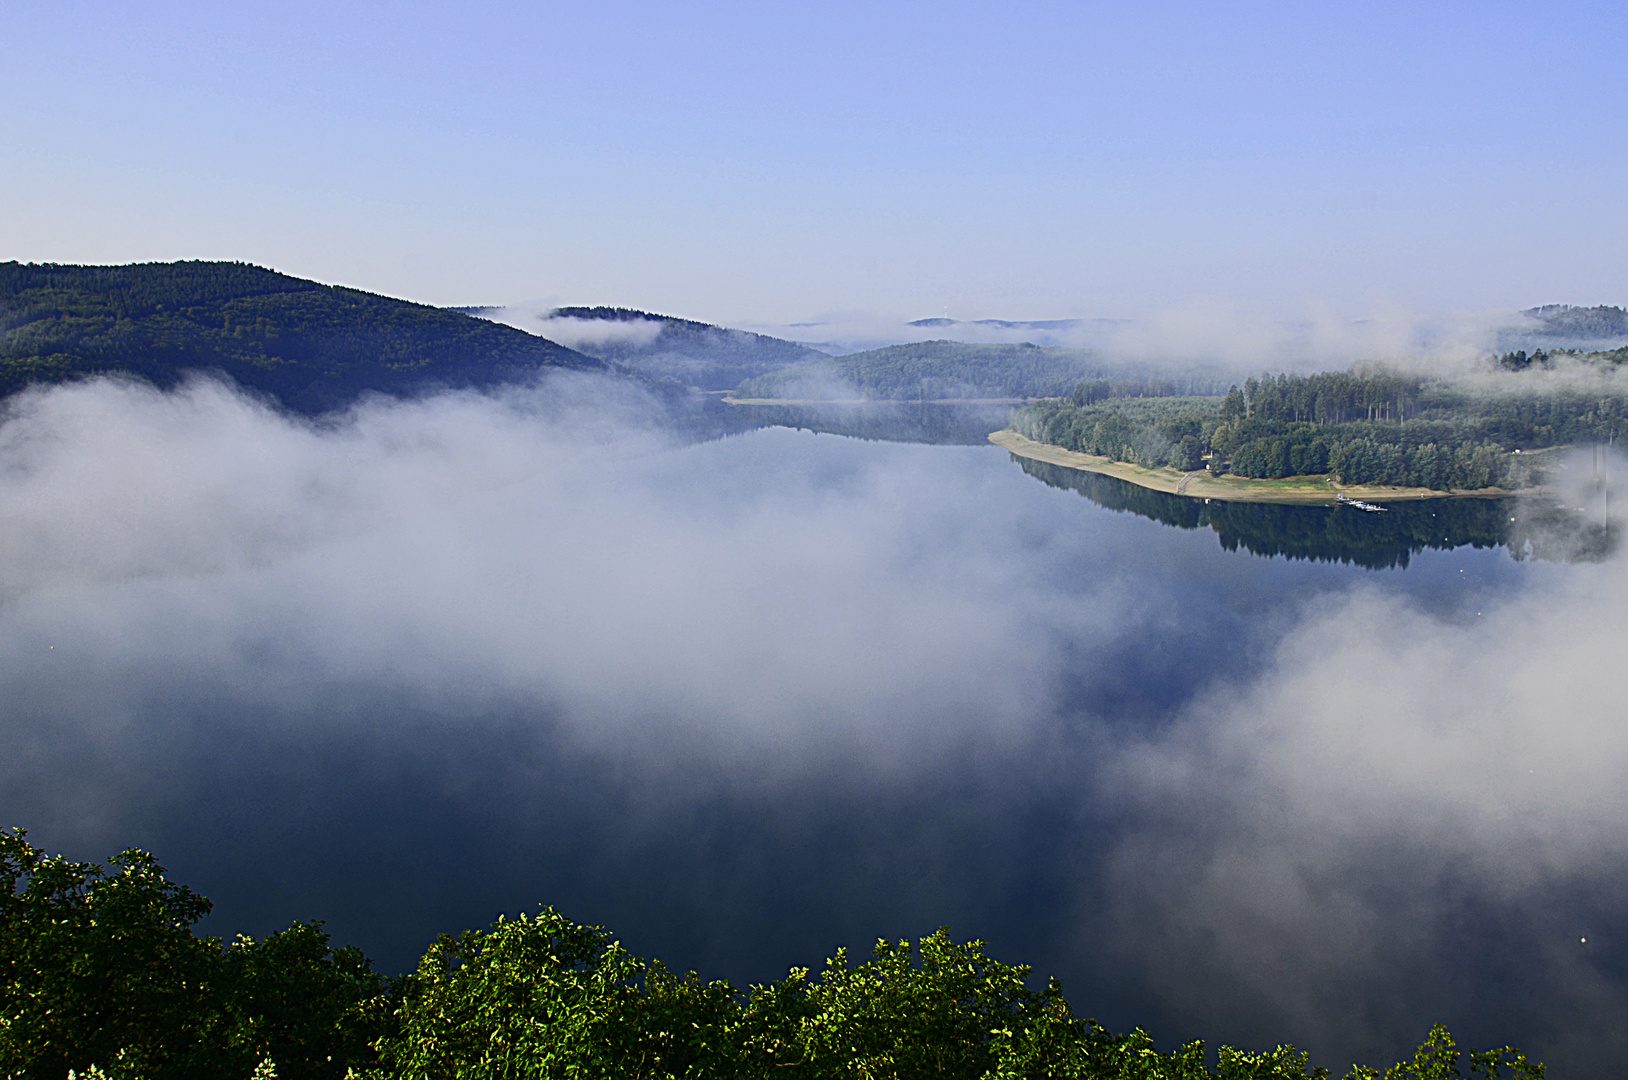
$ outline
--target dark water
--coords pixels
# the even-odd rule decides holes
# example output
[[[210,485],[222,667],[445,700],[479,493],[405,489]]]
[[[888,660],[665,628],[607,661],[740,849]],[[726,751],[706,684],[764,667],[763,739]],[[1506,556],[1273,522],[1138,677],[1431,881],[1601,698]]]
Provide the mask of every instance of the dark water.
[[[1144,797],[1133,748],[1248,690],[1310,615],[1358,595],[1410,605],[1449,626],[1562,579],[1573,566],[1535,555],[1595,549],[1530,524],[1504,500],[1414,504],[1376,515],[1345,509],[1204,504],[1019,459],[990,446],[914,446],[772,429],[605,466],[591,492],[518,486],[497,499],[438,516],[228,568],[67,590],[28,619],[11,614],[13,640],[115,621],[107,652],[71,679],[13,659],[6,673],[4,819],[32,826],[35,841],[87,858],[139,844],[217,904],[209,931],[261,933],[312,916],[392,970],[406,969],[434,936],[543,904],[614,929],[633,951],[746,984],[881,937],[922,936],[941,924],[1061,980],[1079,1012],[1119,1029],[1142,1025],[1165,1047],[1186,1039],[1308,1046],[1337,1070],[1359,1055],[1387,1062],[1440,1018],[1474,1044],[1516,1042],[1580,1063],[1617,1061],[1619,1036],[1590,1041],[1533,999],[1552,992],[1539,917],[1463,872],[1403,873],[1424,851],[1378,836],[1350,855],[1366,915],[1323,909],[1329,936],[1372,937],[1318,959],[1319,998],[1261,983],[1250,958],[1189,945],[1226,929],[1122,902],[1127,880],[1156,891],[1173,864],[1217,850],[1217,815]],[[1581,876],[1544,895],[1545,911],[1588,911],[1600,942],[1628,940],[1628,913],[1608,902],[1618,878]],[[156,676],[134,637],[195,634],[195,654],[168,658]],[[1295,945],[1268,921],[1255,927],[1262,965],[1293,974]],[[1606,945],[1594,973],[1606,1001],[1628,984],[1622,945]],[[397,657],[381,659],[352,640],[398,640]],[[544,530],[555,540],[533,554],[522,541]],[[521,638],[514,659],[488,660]]]
[[[989,432],[1001,430],[1008,424],[1014,407],[1005,404],[890,401],[879,400],[858,404],[796,405],[744,405],[732,407],[747,424],[775,426],[882,441],[944,445],[985,445]]]
[[[1348,563],[1374,570],[1406,568],[1411,558],[1422,551],[1504,547],[1515,560],[1535,558],[1569,562],[1599,561],[1615,551],[1617,541],[1602,519],[1543,497],[1436,499],[1388,503],[1384,511],[1368,511],[1347,505],[1319,506],[1214,501],[1174,495],[1141,487],[1115,478],[1011,455],[1013,463],[1048,486],[1072,490],[1108,509],[1128,512],[1183,529],[1211,529],[1225,548],[1259,555]]]

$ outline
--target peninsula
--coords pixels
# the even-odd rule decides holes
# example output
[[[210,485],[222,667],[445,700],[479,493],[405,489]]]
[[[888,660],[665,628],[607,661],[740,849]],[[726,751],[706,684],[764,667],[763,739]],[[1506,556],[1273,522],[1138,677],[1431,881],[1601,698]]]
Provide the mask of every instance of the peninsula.
[[[1151,490],[1209,500],[1335,505],[1340,496],[1371,502],[1405,501],[1452,497],[1499,497],[1517,493],[1507,489],[1492,487],[1473,490],[1442,490],[1369,484],[1342,484],[1329,475],[1294,476],[1274,479],[1254,479],[1231,475],[1216,476],[1203,469],[1184,472],[1167,465],[1149,467],[1035,441],[1009,428],[990,434],[987,440],[1009,451],[1014,456],[1113,477]]]
[[[1128,390],[1106,380],[1080,384],[1066,397],[1041,400],[1014,410],[1007,428],[991,439],[1024,458],[1113,476],[1148,488],[1207,499],[1294,503],[1329,503],[1351,498],[1370,503],[1427,498],[1492,497],[1546,486],[1563,448],[1612,444],[1628,435],[1628,369],[1621,352],[1510,354],[1449,378],[1421,375],[1382,365],[1358,365],[1346,372],[1251,377],[1222,396],[1184,396]]]

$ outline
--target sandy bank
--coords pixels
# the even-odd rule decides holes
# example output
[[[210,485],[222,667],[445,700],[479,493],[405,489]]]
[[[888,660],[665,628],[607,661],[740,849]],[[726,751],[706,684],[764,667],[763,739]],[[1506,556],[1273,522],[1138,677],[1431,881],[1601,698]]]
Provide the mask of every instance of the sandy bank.
[[[1337,494],[1370,502],[1404,501],[1448,497],[1500,497],[1517,493],[1498,488],[1447,491],[1374,485],[1341,485],[1326,476],[1305,476],[1274,480],[1249,479],[1230,476],[1215,477],[1203,470],[1185,474],[1170,467],[1148,468],[1040,443],[1009,429],[988,435],[990,441],[1019,456],[1060,466],[1107,475],[1150,489],[1192,497],[1230,501],[1317,504],[1334,504]]]

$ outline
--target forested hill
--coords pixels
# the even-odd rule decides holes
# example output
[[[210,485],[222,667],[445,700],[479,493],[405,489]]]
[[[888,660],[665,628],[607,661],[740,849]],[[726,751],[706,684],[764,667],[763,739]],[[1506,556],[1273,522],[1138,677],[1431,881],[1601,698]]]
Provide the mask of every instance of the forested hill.
[[[629,333],[597,335],[590,332],[571,339],[580,351],[646,376],[675,378],[686,385],[709,390],[731,389],[745,379],[825,356],[816,350],[784,339],[697,321],[617,307],[561,307],[550,312],[549,320],[600,322],[628,324]]]
[[[1603,305],[1588,307],[1554,304],[1528,309],[1522,313],[1540,324],[1539,337],[1597,342],[1628,339],[1628,311],[1620,307]]]
[[[168,388],[192,371],[218,371],[300,413],[314,414],[349,404],[367,390],[401,393],[434,386],[484,386],[524,378],[543,368],[603,368],[599,360],[518,330],[452,311],[296,278],[244,263],[196,261],[112,266],[0,263],[0,397],[34,383],[55,383],[103,373],[127,373]]]
[[[880,348],[839,357],[826,357],[741,383],[736,392],[742,398],[817,399],[861,397],[875,399],[1039,397],[1065,394],[1082,379],[1100,377],[1104,364],[1090,351],[1028,344],[976,344],[938,340]]]

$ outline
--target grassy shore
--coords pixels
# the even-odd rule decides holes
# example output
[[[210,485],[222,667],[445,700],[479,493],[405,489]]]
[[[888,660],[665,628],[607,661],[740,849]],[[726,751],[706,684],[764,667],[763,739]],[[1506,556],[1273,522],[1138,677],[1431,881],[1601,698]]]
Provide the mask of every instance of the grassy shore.
[[[1270,480],[1241,478],[1229,475],[1216,477],[1203,470],[1184,473],[1169,467],[1148,468],[1038,442],[1009,429],[988,435],[990,441],[1019,456],[1056,465],[1107,475],[1150,489],[1199,498],[1230,501],[1317,504],[1334,504],[1337,495],[1377,503],[1451,497],[1498,497],[1514,493],[1503,489],[1490,488],[1471,491],[1365,485],[1342,485],[1327,476],[1304,476]]]

